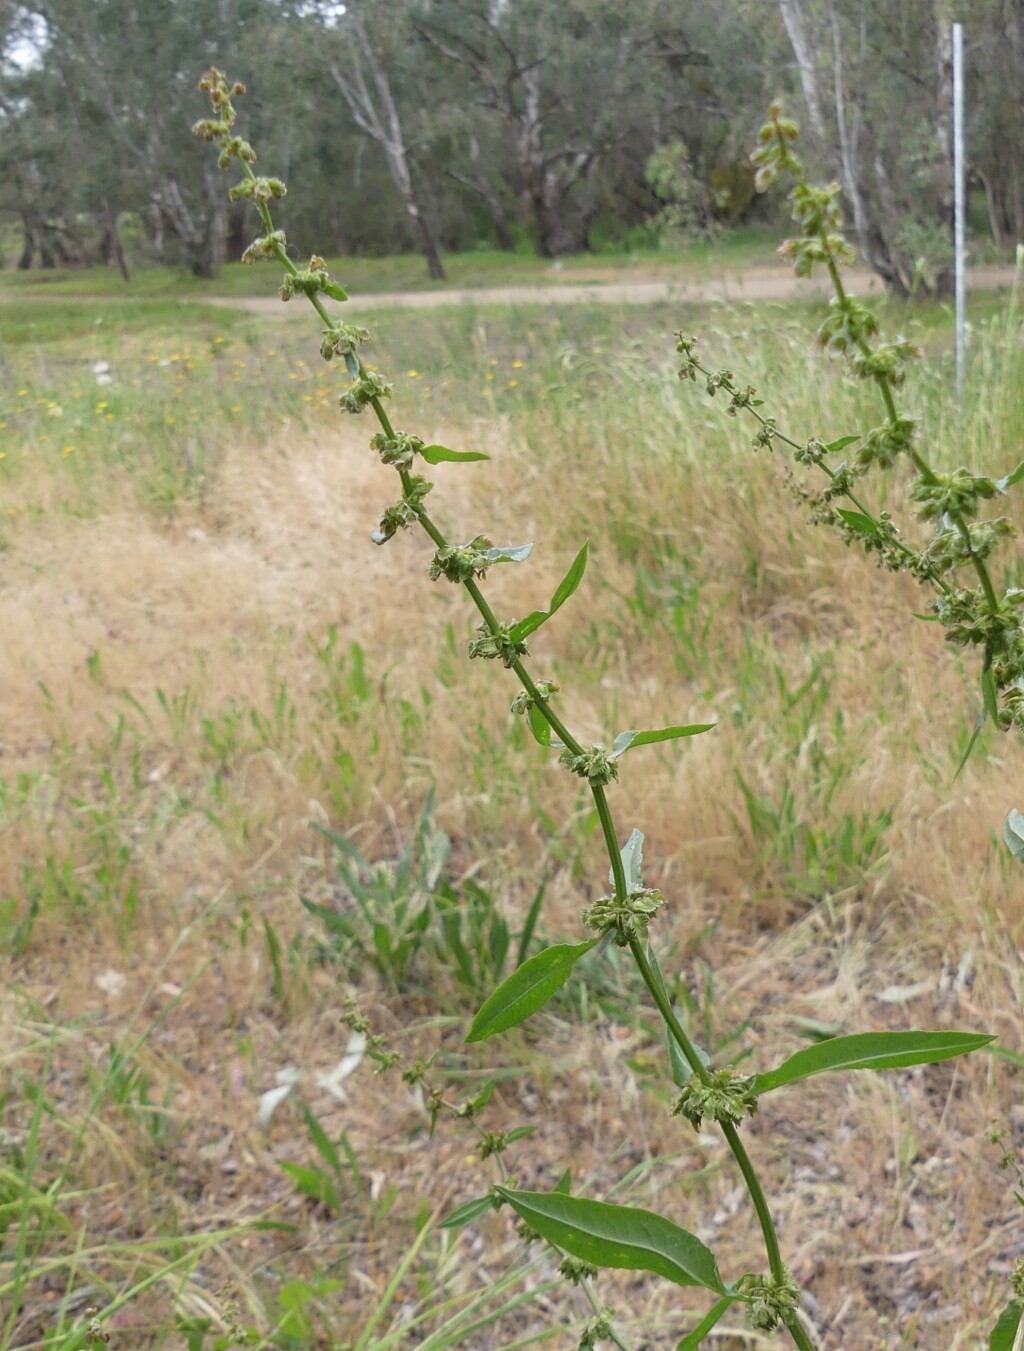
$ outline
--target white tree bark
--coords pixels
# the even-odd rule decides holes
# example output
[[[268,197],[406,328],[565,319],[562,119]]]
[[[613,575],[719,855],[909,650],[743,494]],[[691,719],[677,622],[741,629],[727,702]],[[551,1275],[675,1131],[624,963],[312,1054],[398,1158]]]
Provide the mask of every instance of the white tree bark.
[[[813,131],[822,145],[826,145],[826,132],[815,60],[815,51],[808,35],[806,17],[798,0],[779,0],[780,11],[797,64],[802,89]]]
[[[358,52],[352,51],[345,69],[333,61],[328,68],[358,127],[382,148],[393,180],[401,197],[419,247],[425,258],[431,278],[445,281],[445,275],[434,238],[421,209],[411,169],[405,137],[387,73],[375,49],[361,17],[352,13],[346,27],[356,38]],[[368,71],[373,89],[367,81]]]

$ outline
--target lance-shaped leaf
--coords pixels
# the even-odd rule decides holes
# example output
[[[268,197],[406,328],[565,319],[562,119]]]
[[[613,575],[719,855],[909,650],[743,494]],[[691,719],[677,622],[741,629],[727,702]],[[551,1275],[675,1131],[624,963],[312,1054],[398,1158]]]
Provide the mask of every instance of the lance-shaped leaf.
[[[512,627],[511,636],[512,641],[518,641],[530,635],[552,616],[577,590],[583,578],[586,569],[589,546],[589,541],[583,545],[566,574],[556,589],[547,610],[537,610],[532,612]]]
[[[626,843],[620,851],[626,882],[627,890],[631,891],[642,887],[642,850],[645,836],[638,829],[634,828]],[[610,881],[614,886],[614,874],[610,873]]]
[[[960,775],[973,751],[986,721],[986,712],[984,707],[977,716],[972,733],[962,758],[954,775],[954,780]]]
[[[705,1317],[693,1330],[677,1344],[676,1351],[697,1351],[709,1334],[735,1301],[731,1296],[725,1296],[717,1302]]]
[[[528,543],[523,545],[485,548],[479,552],[487,558],[490,564],[498,563],[506,561],[517,562],[524,561],[532,553],[533,543]]]
[[[1018,862],[1024,862],[1024,816],[1015,808],[1010,810],[1004,822],[1003,831],[1003,839],[1010,852]]]
[[[470,451],[456,451],[439,444],[434,444],[421,447],[419,453],[426,462],[434,466],[443,462],[472,462],[489,460],[490,456],[482,452]]]
[[[1013,469],[1010,474],[1000,479],[996,480],[996,486],[1003,491],[1019,482],[1024,476],[1024,460]]]
[[[643,731],[629,730],[617,734],[613,742],[612,755],[618,757],[631,748],[701,734],[715,727],[716,723],[680,725],[660,729]]]
[[[340,284],[332,280],[328,280],[323,287],[324,293],[333,299],[339,302],[343,302],[348,300],[348,293]]]
[[[600,941],[600,937],[575,945],[555,945],[527,960],[488,997],[476,1015],[466,1038],[467,1042],[480,1041],[518,1025],[543,1006],[568,979],[577,961]]]
[[[697,1237],[666,1218],[646,1210],[553,1193],[520,1192],[497,1186],[494,1190],[512,1206],[529,1227],[560,1248],[598,1267],[647,1271],[684,1286],[703,1286],[723,1295],[727,1293],[714,1255]]]
[[[551,726],[534,703],[528,710],[527,718],[530,729],[535,739],[542,745],[558,749],[563,748],[564,743],[558,738],[553,735]]]
[[[826,444],[825,449],[833,454],[840,451],[850,444],[861,439],[858,435],[848,435]]]
[[[859,533],[865,535],[873,535],[877,533],[877,525],[875,521],[864,513],[847,509],[838,508],[838,513],[847,525]]]
[[[534,738],[542,745],[550,746],[552,738],[552,728],[534,703],[529,707],[527,716],[529,725]]]
[[[439,1224],[439,1228],[459,1229],[463,1227],[491,1209],[493,1204],[491,1196],[487,1195],[481,1198],[477,1198],[465,1203],[454,1210]]]
[[[1020,1301],[1012,1300],[1003,1309],[989,1337],[989,1351],[1012,1351],[1024,1309]]]
[[[506,1143],[512,1143],[522,1138],[526,1138],[535,1133],[537,1127],[534,1125],[515,1127],[505,1134]]]
[[[971,1052],[995,1041],[994,1035],[949,1031],[876,1032],[832,1038],[803,1049],[787,1059],[778,1068],[755,1077],[755,1091],[763,1093],[822,1072],[857,1070],[888,1070],[941,1061]]]

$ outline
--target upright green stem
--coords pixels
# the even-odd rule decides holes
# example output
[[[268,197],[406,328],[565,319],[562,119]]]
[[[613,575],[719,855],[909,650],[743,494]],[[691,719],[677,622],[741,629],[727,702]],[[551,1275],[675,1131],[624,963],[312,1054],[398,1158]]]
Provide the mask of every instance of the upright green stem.
[[[771,1270],[776,1279],[781,1279],[785,1272],[776,1232],[763,1190],[743,1143],[735,1126],[729,1122],[722,1122],[722,1129],[744,1178],[760,1223]]]
[[[628,886],[616,831],[604,787],[600,785],[591,785],[591,789],[602,830],[607,851],[611,865],[612,874],[616,897],[620,900],[625,900],[628,894]]]
[[[779,1280],[786,1274],[767,1202],[753,1166],[734,1126],[723,1122],[722,1130],[740,1169],[760,1223],[772,1276]],[[669,1031],[696,1076],[707,1085],[712,1077],[672,1008],[639,940],[633,939],[629,946],[640,973]],[[611,867],[617,897],[624,900],[628,895],[628,886],[612,815],[603,786],[590,784]],[[569,749],[578,754],[584,748],[552,710],[519,658],[510,667],[548,724]],[[499,623],[476,581],[471,578],[462,583],[491,632],[498,633]],[[447,547],[445,536],[421,506],[415,511],[421,526],[438,548]],[[816,1351],[794,1315],[785,1323],[800,1351]],[[385,435],[391,439],[396,434],[379,398],[372,398],[371,405]],[[335,322],[317,295],[309,295],[312,305],[328,327],[335,328]],[[280,245],[274,245],[274,253],[291,276],[299,271]],[[258,207],[268,236],[274,233],[271,215],[265,203],[259,202]],[[408,494],[412,479],[406,470],[399,470],[404,492]],[[621,1351],[629,1351],[625,1343],[613,1332],[612,1339]],[[585,1293],[596,1313],[597,1302],[589,1286]],[[250,178],[255,178],[249,165],[242,160],[243,169]],[[365,369],[359,361],[360,374]]]
[[[694,1073],[705,1085],[710,1084],[712,1077],[692,1042],[681,1025],[648,959],[642,941],[633,938],[630,942],[630,950],[646,985],[667,1027]],[[751,1167],[748,1158],[744,1172],[745,1179]]]

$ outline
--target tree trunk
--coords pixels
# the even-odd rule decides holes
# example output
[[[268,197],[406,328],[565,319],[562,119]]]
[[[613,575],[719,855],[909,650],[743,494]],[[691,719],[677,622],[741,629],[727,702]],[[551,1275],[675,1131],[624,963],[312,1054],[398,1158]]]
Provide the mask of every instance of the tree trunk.
[[[935,140],[939,169],[939,176],[937,208],[939,218],[945,222],[952,234],[954,214],[953,185],[952,105],[953,99],[953,57],[952,12],[948,0],[935,0],[936,58]]]
[[[239,261],[247,245],[245,211],[229,210],[227,228],[225,238],[225,257],[231,261]]]
[[[1007,8],[1007,29],[1012,59],[1011,66],[1014,76],[1014,144],[1007,148],[1010,167],[1009,194],[1012,202],[1013,226],[1017,245],[1024,243],[1024,175],[1021,168],[1021,162],[1024,145],[1022,141],[1021,126],[1024,115],[1024,43],[1022,39],[1020,7],[1012,2]]]
[[[108,203],[105,199],[103,203],[102,224],[103,231],[100,246],[100,254],[103,262],[109,265],[112,258],[116,261],[124,282],[130,282],[130,273],[117,227],[117,220]]]
[[[59,242],[43,222],[40,222],[37,232],[38,247],[41,267],[45,269],[55,269],[57,264],[57,255],[56,248],[59,247]]]
[[[798,0],[779,0],[780,12],[797,64],[800,81],[811,125],[821,147],[827,147],[827,141],[822,101],[819,89],[814,50],[807,33],[806,19]]]
[[[22,249],[16,268],[21,271],[26,271],[31,269],[36,249],[33,226],[30,218],[27,214],[22,213],[23,243]]]
[[[514,251],[515,242],[508,217],[500,197],[485,176],[473,177],[464,176],[452,170],[448,170],[449,176],[473,191],[481,197],[486,205],[494,227],[499,249],[510,252]]]
[[[1004,242],[1003,233],[1003,226],[1004,214],[1003,205],[999,199],[998,189],[992,178],[976,167],[974,171],[981,182],[985,193],[990,232],[995,248],[1001,248]]]
[[[215,266],[212,231],[199,229],[174,179],[169,177],[165,182],[158,199],[162,217],[172,228],[183,246],[193,274],[196,278],[209,279],[215,275]]]
[[[406,210],[410,217],[419,248],[427,263],[429,275],[433,280],[446,281],[447,279],[433,235],[415,199],[406,198]]]
[[[881,274],[891,290],[902,299],[909,299],[915,289],[928,291],[927,284],[922,288],[919,284],[919,280],[890,243],[898,229],[899,214],[887,169],[880,153],[876,153],[874,161],[874,173],[881,209],[879,214],[878,229],[889,263],[887,271]]]
[[[594,212],[590,210],[568,211],[566,200],[570,186],[577,180],[574,175],[570,183],[550,168],[543,177],[540,201],[535,203],[535,213],[539,231],[539,245],[543,256],[554,259],[561,256],[589,251],[589,230]]]
[[[345,71],[332,62],[330,72],[357,125],[383,148],[391,176],[401,197],[419,249],[426,261],[430,277],[441,282],[446,280],[438,249],[428,222],[421,208],[409,161],[405,137],[387,73],[361,18],[353,12],[350,18],[350,29],[356,40],[359,51],[350,53],[351,67]],[[370,74],[376,94],[371,93],[365,74],[366,69]]]

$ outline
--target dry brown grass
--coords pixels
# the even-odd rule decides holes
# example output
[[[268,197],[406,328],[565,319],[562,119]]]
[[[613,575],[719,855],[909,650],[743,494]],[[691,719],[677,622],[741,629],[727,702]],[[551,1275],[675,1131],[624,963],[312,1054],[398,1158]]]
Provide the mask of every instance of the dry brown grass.
[[[446,1126],[428,1141],[415,1091],[360,1070],[340,1104],[313,1085],[344,1051],[340,989],[331,970],[300,963],[277,994],[259,924],[269,920],[284,944],[311,931],[296,892],[326,896],[332,863],[310,821],[340,825],[370,856],[392,853],[431,785],[457,873],[477,865],[513,912],[526,904],[545,854],[551,875],[544,931],[568,937],[602,863],[575,788],[535,747],[506,748],[508,682],[438,656],[440,625],[451,622],[459,656],[468,624],[461,600],[425,579],[426,545],[410,538],[374,550],[367,535],[393,486],[364,448],[363,427],[227,447],[204,509],[157,521],[115,494],[98,519],[22,518],[7,540],[0,594],[5,778],[29,784],[0,829],[0,896],[17,896],[51,858],[69,858],[80,904],[43,906],[25,953],[9,959],[0,1010],[6,1074],[40,1073],[47,1029],[62,1029],[46,1091],[70,1122],[84,1119],[89,1074],[131,1019],[161,1022],[141,1053],[156,1102],[172,1087],[170,1130],[157,1146],[125,1107],[99,1102],[73,1176],[96,1193],[70,1211],[88,1234],[128,1245],[160,1231],[203,1233],[263,1213],[301,1225],[294,1235],[253,1234],[218,1244],[180,1291],[161,1287],[114,1319],[115,1346],[154,1346],[169,1304],[225,1322],[223,1282],[245,1300],[291,1274],[337,1269],[348,1283],[330,1305],[343,1335],[371,1310],[407,1241],[418,1198],[440,1208],[479,1193],[486,1182],[468,1136]],[[486,520],[495,541],[535,536],[538,556],[526,569],[496,568],[487,586],[499,611],[522,614],[553,589],[586,522],[594,544],[593,572],[565,615],[536,638],[537,670],[564,678],[566,718],[584,734],[717,715],[721,726],[677,751],[629,755],[614,800],[620,827],[645,830],[650,878],[672,898],[661,933],[719,1040],[742,1017],[754,1061],[765,1066],[802,1043],[800,1018],[850,1030],[912,1026],[992,1028],[1010,1050],[1024,1050],[1019,942],[1024,891],[989,840],[1018,788],[1013,745],[1000,741],[953,779],[955,722],[970,716],[972,695],[935,629],[910,618],[920,594],[805,524],[768,463],[756,462],[742,488],[706,467],[616,456],[593,440],[585,449],[601,470],[581,498],[575,454],[543,462],[508,430],[436,425],[436,439],[493,450],[492,466],[437,474],[438,513],[456,536]],[[1010,1119],[1016,1086],[1000,1062],[984,1056],[895,1076],[822,1079],[767,1099],[748,1133],[811,1317],[829,1348],[976,1347],[1013,1259],[1024,1250],[1016,1205],[987,1130]],[[526,1070],[500,1087],[493,1120],[539,1127],[512,1160],[521,1182],[556,1178],[567,1158],[600,1195],[628,1168],[668,1154],[652,1171],[658,1205],[714,1245],[727,1272],[762,1265],[749,1212],[721,1144],[671,1121],[645,1071],[661,1058],[644,1025],[550,1019],[485,1056],[462,1048],[459,1022],[431,1023],[447,991],[383,999],[369,975],[353,976],[379,1027],[425,1055],[441,1039],[449,1065],[480,1075],[491,1057]],[[266,1136],[256,1125],[257,1098],[284,1065],[302,1066],[310,1100],[328,1130],[346,1129],[376,1193],[397,1188],[392,1216],[367,1228],[362,1209],[335,1220],[296,1194],[274,1160],[310,1155],[298,1116],[282,1107]],[[830,822],[895,805],[882,859],[814,903],[774,844],[750,826],[736,774],[769,800],[791,778],[794,820],[827,838]],[[704,669],[681,669],[666,631],[630,612],[638,567],[660,568],[641,505],[651,502],[658,535],[699,559],[700,611],[711,616]],[[308,640],[332,627],[365,650],[370,691],[341,725],[324,711],[324,671]],[[606,1278],[601,1291],[638,1324],[634,1345],[672,1347],[685,1328],[676,1291]],[[512,1259],[510,1223],[496,1215],[467,1236],[455,1282],[481,1282]],[[791,691],[823,660],[832,694],[804,724],[771,681],[777,665]],[[560,1295],[468,1344],[487,1348],[580,1311]],[[19,1323],[20,1346],[44,1329],[62,1286],[40,1284]],[[282,686],[294,715],[260,743],[248,710],[271,714]],[[244,716],[224,751],[204,723],[236,707]],[[400,700],[421,706],[423,689],[432,700],[424,725],[402,734]],[[568,827],[559,864],[537,804]],[[163,712],[158,694],[191,700],[177,725]],[[134,920],[117,911],[130,883],[139,896]],[[755,1344],[737,1330],[715,1342],[725,1348]],[[358,767],[351,783],[339,773],[339,749]],[[830,799],[820,784],[836,766],[844,770]],[[102,882],[123,846],[121,881]],[[67,1136],[57,1132],[46,1147],[55,1161]]]

